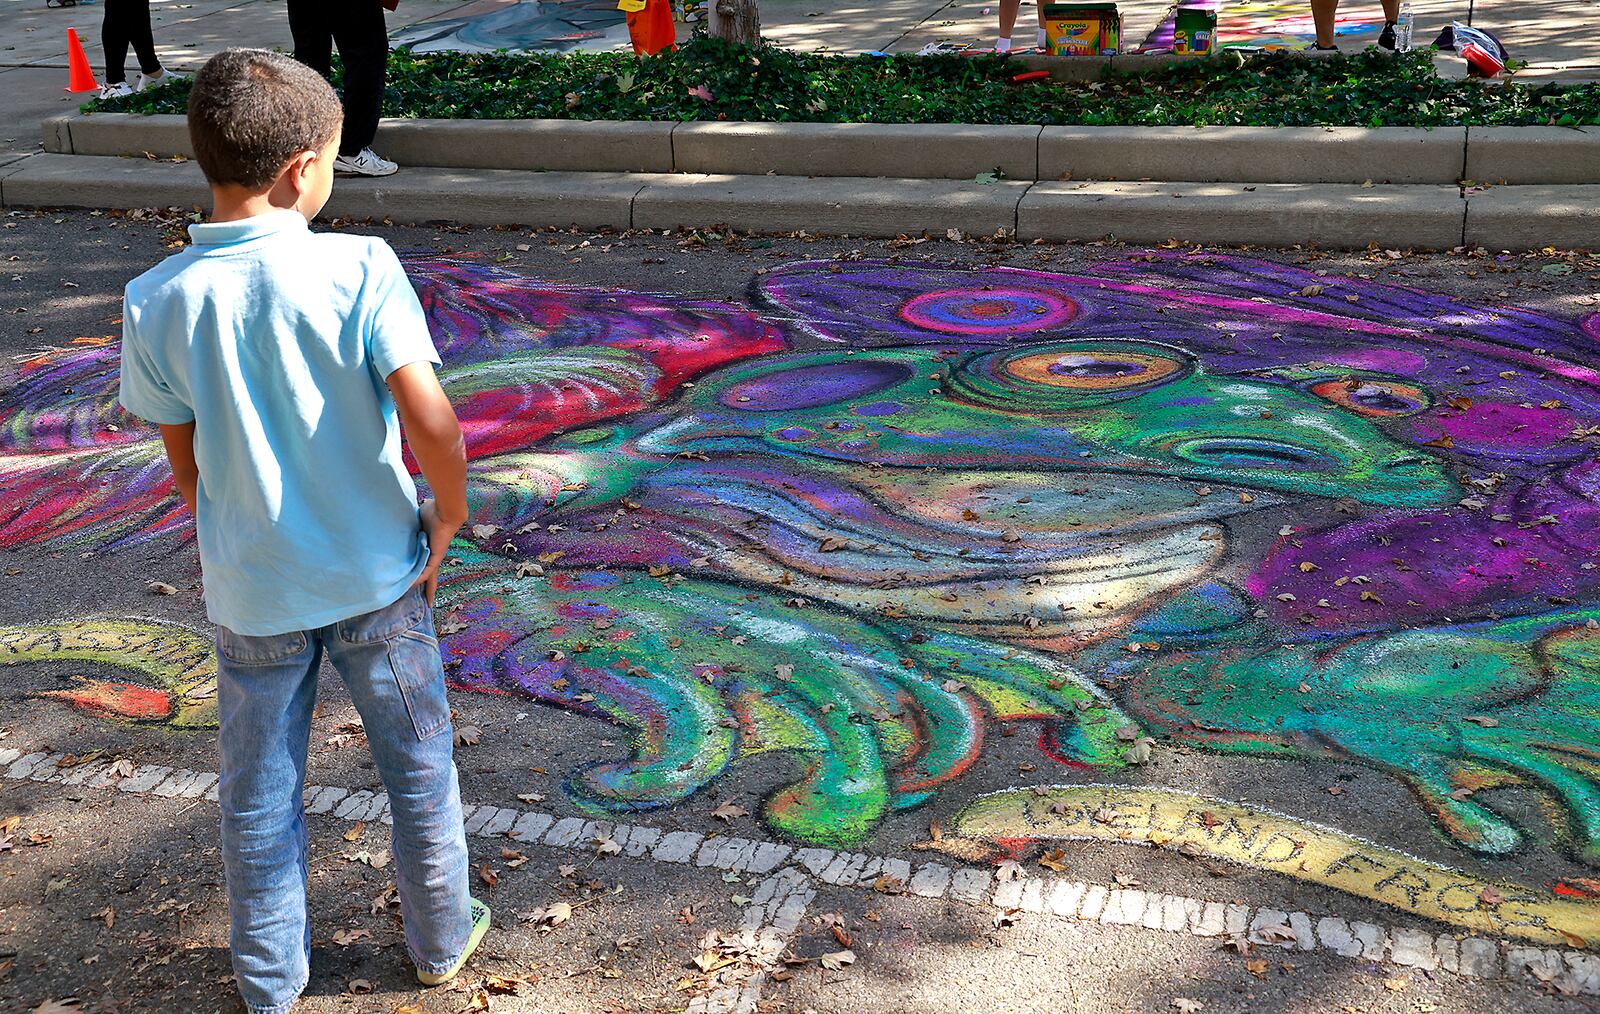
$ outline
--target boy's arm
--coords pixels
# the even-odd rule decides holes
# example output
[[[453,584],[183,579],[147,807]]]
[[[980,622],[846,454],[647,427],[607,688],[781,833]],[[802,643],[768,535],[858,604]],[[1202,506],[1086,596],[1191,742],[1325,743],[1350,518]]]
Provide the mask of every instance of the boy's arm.
[[[159,429],[176,484],[192,516],[197,517],[197,485],[199,472],[194,453],[195,422],[191,421],[183,424],[160,424]]]
[[[422,506],[421,516],[430,549],[428,564],[419,581],[430,605],[436,593],[439,570],[451,540],[468,519],[465,448],[459,422],[429,362],[412,362],[393,371],[385,378],[395,402],[407,442],[434,496]]]

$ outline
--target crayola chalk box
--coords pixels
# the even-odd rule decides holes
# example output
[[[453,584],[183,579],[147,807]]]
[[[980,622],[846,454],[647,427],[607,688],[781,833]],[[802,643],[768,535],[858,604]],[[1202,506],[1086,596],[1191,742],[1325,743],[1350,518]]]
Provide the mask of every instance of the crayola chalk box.
[[[1044,8],[1047,48],[1050,55],[1081,56],[1113,55],[1118,52],[1121,30],[1121,18],[1115,3],[1048,3]]]

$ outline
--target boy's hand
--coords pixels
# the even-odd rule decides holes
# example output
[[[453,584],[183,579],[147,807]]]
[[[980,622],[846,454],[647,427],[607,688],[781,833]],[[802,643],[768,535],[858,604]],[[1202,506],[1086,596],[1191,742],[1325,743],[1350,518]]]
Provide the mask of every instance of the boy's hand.
[[[421,521],[431,549],[427,566],[419,582],[431,607],[437,590],[438,573],[450,542],[468,518],[465,447],[458,421],[430,363],[417,361],[394,370],[386,379],[396,405],[407,442],[434,496],[421,507]]]
[[[421,523],[428,540],[430,552],[426,567],[416,584],[422,586],[425,599],[430,607],[433,605],[437,591],[439,571],[452,539],[462,526],[463,522],[449,522],[440,517],[435,499],[429,499],[420,507]]]

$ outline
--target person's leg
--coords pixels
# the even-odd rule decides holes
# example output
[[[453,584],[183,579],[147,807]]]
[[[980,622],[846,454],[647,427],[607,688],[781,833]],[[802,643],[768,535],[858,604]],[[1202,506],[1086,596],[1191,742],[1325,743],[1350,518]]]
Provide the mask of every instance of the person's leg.
[[[252,1014],[287,1011],[304,988],[309,975],[310,933],[306,903],[307,869],[303,793],[308,737],[322,647],[305,632],[250,638],[219,627],[217,634],[221,838],[231,924],[230,942],[237,986]]]
[[[126,25],[129,40],[139,60],[141,71],[146,75],[154,75],[161,71],[162,65],[156,52],[152,32],[149,0],[124,0],[128,12]]]
[[[466,950],[472,926],[468,857],[444,675],[432,617],[419,589],[413,589],[391,606],[341,622],[324,631],[324,641],[362,719],[370,747],[388,795],[395,870],[408,949],[419,972],[439,974],[450,969]]]
[[[103,85],[113,85],[126,81],[125,63],[130,41],[127,24],[130,9],[135,0],[104,0],[101,41],[105,57],[105,71]]]
[[[1325,49],[1334,46],[1335,24],[1336,14],[1339,0],[1311,0],[1311,6],[1315,28],[1315,43],[1318,48]]]
[[[1397,22],[1399,17],[1399,8],[1401,0],[1382,0],[1382,5],[1386,22],[1391,23]]]
[[[341,0],[332,16],[332,33],[344,64],[343,100],[345,115],[340,155],[353,156],[371,145],[375,137],[384,97],[388,43],[384,12],[379,0]]]
[[[287,8],[289,24],[294,46],[293,57],[326,77],[331,75],[332,35],[329,20],[329,9],[331,5],[325,0],[288,0]]]
[[[999,7],[999,33],[996,48],[1002,51],[1010,50],[1012,36],[1020,8],[1020,0],[1000,0]]]
[[[1048,0],[1035,0],[1038,26],[1037,31],[1037,47],[1042,51],[1047,49],[1048,42],[1046,28],[1045,4]]]

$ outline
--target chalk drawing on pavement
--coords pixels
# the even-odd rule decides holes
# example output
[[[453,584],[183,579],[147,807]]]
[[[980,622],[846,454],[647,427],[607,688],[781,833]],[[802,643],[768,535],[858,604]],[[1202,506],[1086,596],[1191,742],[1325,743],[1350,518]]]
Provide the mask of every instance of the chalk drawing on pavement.
[[[1550,835],[1497,805],[1496,789],[1514,787],[1545,799],[1557,845],[1581,864],[1600,860],[1600,604],[1597,326],[1258,260],[1159,252],[1104,262],[1077,274],[865,262],[788,264],[761,277],[747,304],[550,284],[467,258],[410,257],[407,264],[440,341],[444,380],[468,431],[473,519],[442,588],[441,632],[452,688],[532,699],[607,721],[628,733],[625,754],[577,766],[564,783],[572,802],[616,815],[683,802],[751,755],[778,753],[792,762],[761,812],[769,826],[796,840],[855,845],[891,815],[948,793],[981,757],[996,720],[1036,722],[1044,755],[1074,771],[1108,771],[1140,762],[1144,746],[1176,742],[1230,756],[1361,762],[1406,783],[1445,839],[1498,856]],[[183,532],[154,434],[113,406],[115,350],[96,347],[38,356],[0,400],[0,544],[110,548]],[[72,703],[126,714],[111,693]]]

